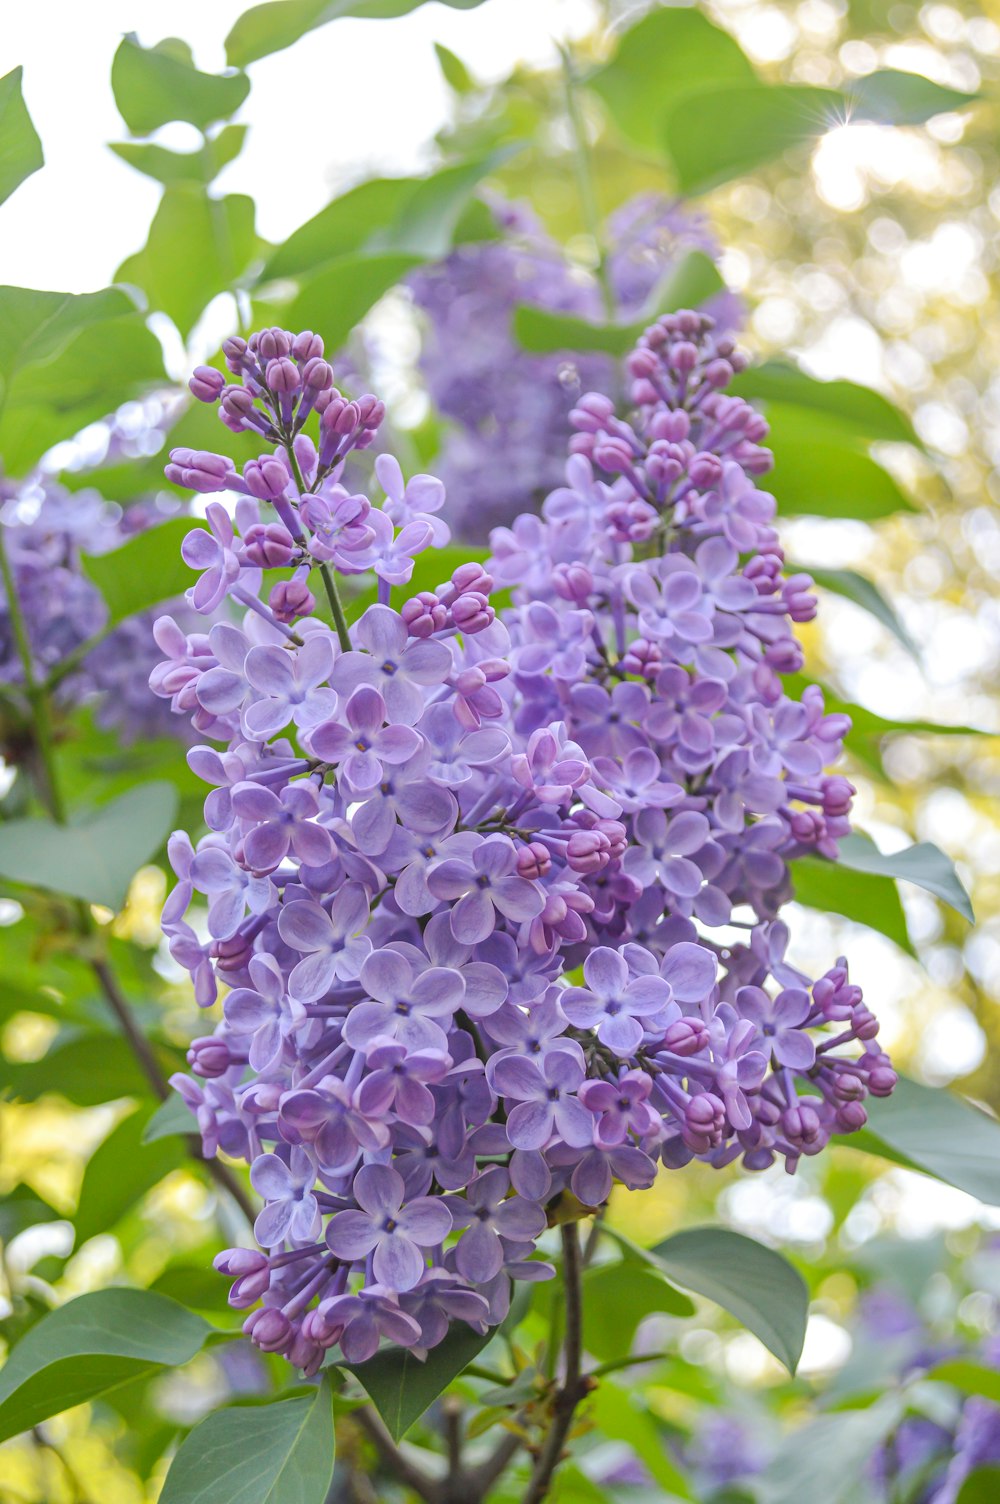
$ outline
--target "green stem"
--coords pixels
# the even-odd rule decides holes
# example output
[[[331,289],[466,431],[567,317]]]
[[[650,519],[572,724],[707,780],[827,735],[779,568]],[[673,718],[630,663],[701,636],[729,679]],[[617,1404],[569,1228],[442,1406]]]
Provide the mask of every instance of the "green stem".
[[[320,563],[320,572],[342,650],[346,652],[353,650],[347,622],[334,579],[326,563]],[[305,493],[305,486],[292,442],[284,446],[300,497]]]
[[[615,300],[609,277],[604,246],[602,226],[592,171],[590,148],[578,94],[578,84],[570,54],[567,49],[561,49],[566,110],[573,140],[574,171],[585,227],[594,244],[598,258],[596,273],[605,314],[609,321],[614,319],[616,312]]]
[[[92,636],[80,643],[73,649],[50,670],[44,682],[44,688],[49,694],[56,688],[82,664],[89,654],[108,638],[115,629],[115,625],[110,623]]]
[[[582,1340],[582,1262],[576,1223],[568,1223],[561,1227],[563,1255],[563,1283],[565,1295],[565,1335],[563,1341],[563,1377],[552,1407],[552,1417],[521,1504],[539,1504],[548,1494],[550,1484],[561,1459],[578,1405],[592,1387],[591,1382],[581,1371],[583,1349]]]

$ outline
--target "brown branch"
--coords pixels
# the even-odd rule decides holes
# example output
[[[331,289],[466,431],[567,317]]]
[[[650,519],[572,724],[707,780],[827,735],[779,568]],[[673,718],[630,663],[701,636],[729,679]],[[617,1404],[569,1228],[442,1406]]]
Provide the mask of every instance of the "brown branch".
[[[406,1457],[396,1444],[382,1421],[375,1411],[366,1406],[353,1412],[352,1418],[370,1439],[381,1461],[396,1479],[411,1489],[427,1504],[441,1504],[441,1491],[436,1481]]]
[[[564,1371],[562,1381],[554,1399],[552,1421],[538,1455],[530,1481],[522,1499],[522,1504],[542,1504],[562,1456],[565,1443],[571,1430],[577,1406],[593,1386],[581,1373],[582,1351],[582,1308],[581,1257],[576,1224],[568,1223],[561,1226],[563,1253],[563,1279],[565,1294],[565,1333],[563,1345]]]

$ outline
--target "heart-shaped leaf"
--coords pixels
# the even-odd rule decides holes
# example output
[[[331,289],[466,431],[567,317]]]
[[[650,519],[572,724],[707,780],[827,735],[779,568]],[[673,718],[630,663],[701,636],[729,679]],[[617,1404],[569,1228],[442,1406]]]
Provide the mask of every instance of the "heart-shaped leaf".
[[[171,121],[186,121],[204,130],[212,122],[227,118],[239,108],[249,92],[249,80],[242,74],[220,75],[205,74],[195,68],[185,44],[169,39],[151,48],[143,48],[133,34],[124,37],[114,57],[111,79],[116,104],[130,131],[136,135],[148,135]]]
[[[0,826],[0,875],[19,883],[65,894],[117,910],[123,905],[133,873],[159,849],[175,821],[178,799],[176,788],[167,782],[155,782],[139,785],[72,824],[60,825],[45,819],[14,820]]]
[[[216,1411],[198,1424],[183,1441],[172,1463],[160,1496],[160,1504],[324,1504],[334,1470],[335,1444],[332,1401],[328,1381],[324,1380],[312,1394],[256,1406],[232,1406]]]
[[[17,1343],[0,1374],[0,1441],[129,1380],[164,1367],[175,1367],[190,1360],[201,1348],[210,1330],[208,1323],[168,1298],[145,1291],[121,1288],[83,1295],[45,1316]]]
[[[793,147],[816,141],[847,118],[845,97],[835,90],[803,85],[758,85],[705,88],[697,93],[681,95],[667,113],[663,138],[675,169],[678,189],[685,194],[699,194],[752,170]]]

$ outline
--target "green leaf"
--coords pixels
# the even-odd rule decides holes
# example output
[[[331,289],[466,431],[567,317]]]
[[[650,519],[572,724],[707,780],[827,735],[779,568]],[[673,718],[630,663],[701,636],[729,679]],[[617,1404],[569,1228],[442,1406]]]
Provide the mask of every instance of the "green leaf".
[[[4,1086],[16,1100],[33,1101],[48,1093],[54,1093],[79,1106],[92,1106],[130,1096],[148,1099],[151,1089],[124,1039],[104,1033],[80,1034],[57,1043],[38,1061],[8,1062],[4,1069]],[[159,1045],[154,1048],[162,1069],[167,1074],[184,1067],[184,1056]]]
[[[86,294],[71,294],[0,285],[0,378],[7,382],[21,368],[49,361],[58,354],[85,328],[134,312],[136,305],[123,288],[109,288]]]
[[[621,132],[648,151],[657,151],[661,144],[661,126],[666,111],[673,101],[699,89],[726,84],[751,86],[757,81],[752,65],[732,36],[709,21],[699,9],[663,6],[655,8],[622,36],[615,57],[589,77],[586,83],[598,93]]]
[[[36,1324],[14,1348],[0,1375],[0,1442],[38,1423],[140,1375],[187,1363],[200,1350],[210,1330],[206,1322],[169,1299],[144,1291],[120,1288],[85,1294],[52,1312]]]
[[[194,1116],[184,1100],[178,1093],[172,1092],[170,1096],[156,1109],[143,1125],[140,1141],[144,1146],[166,1137],[191,1134],[195,1128]]]
[[[831,569],[814,565],[800,566],[788,564],[785,572],[792,573],[801,570],[810,574],[818,585],[853,602],[881,622],[914,658],[919,658],[919,649],[891,604],[874,583],[858,572],[848,569]]]
[[[117,273],[118,280],[138,286],[145,293],[152,308],[167,313],[185,339],[206,306],[218,293],[231,290],[247,267],[256,249],[253,200],[242,194],[213,199],[204,188],[192,183],[179,183],[167,188],[160,202],[144,248],[121,264]]]
[[[423,1363],[410,1350],[396,1347],[385,1348],[363,1363],[351,1364],[339,1360],[337,1366],[351,1371],[364,1388],[395,1441],[399,1440],[448,1386],[478,1356],[495,1334],[494,1328],[481,1335],[461,1323],[455,1323],[444,1340],[430,1351]]]
[[[976,102],[980,95],[940,85],[919,74],[893,69],[882,69],[850,82],[846,89],[850,118],[868,120],[898,126],[919,125],[941,113],[960,110]]]
[[[203,130],[215,121],[228,118],[239,108],[249,92],[249,80],[242,74],[218,75],[205,74],[195,68],[184,45],[168,39],[149,49],[142,48],[132,33],[123,38],[113,60],[111,78],[116,104],[129,130],[136,135],[149,135],[167,122],[186,121]]]
[[[0,452],[8,475],[26,474],[43,454],[61,440],[70,438],[91,422],[107,416],[126,400],[143,395],[166,382],[161,345],[138,312],[92,323],[83,328],[43,365],[39,350],[25,352],[27,357],[9,381],[0,429]],[[114,290],[114,297],[124,300],[124,307],[134,307],[122,291]],[[0,288],[0,326],[3,313],[3,292]]]
[[[993,1465],[986,1465],[975,1469],[965,1478],[956,1497],[956,1504],[995,1504],[1000,1495],[1000,1467]]]
[[[144,1129],[151,1115],[149,1107],[142,1107],[125,1118],[96,1149],[87,1162],[79,1195],[78,1209],[74,1219],[77,1249],[93,1236],[111,1230],[125,1213],[137,1205],[145,1194],[168,1174],[179,1167],[186,1158],[184,1146],[173,1139],[163,1139],[151,1146],[144,1139]]]
[[[88,811],[73,824],[63,826],[42,818],[12,821],[0,826],[0,875],[16,882],[68,895],[117,910],[123,905],[132,876],[160,847],[174,824],[178,798],[174,786],[165,782],[153,782],[136,787],[96,810]]]
[[[237,21],[226,38],[227,59],[230,65],[242,68],[259,59],[289,47],[312,30],[342,17],[377,19],[391,19],[407,14],[421,6],[426,0],[270,0],[245,12]],[[467,10],[476,8],[484,0],[439,0],[452,9]]]
[[[514,309],[513,334],[523,348],[532,353],[552,353],[560,351],[600,351],[619,356],[629,352],[651,321],[663,313],[683,308],[699,306],[725,287],[714,261],[703,252],[693,251],[686,256],[657,291],[644,317],[628,323],[596,323],[578,316],[550,311],[531,304],[520,304]]]
[[[678,1496],[689,1500],[692,1496],[686,1481],[671,1459],[657,1424],[648,1411],[636,1405],[632,1394],[608,1380],[602,1380],[589,1402],[591,1416],[602,1437],[625,1442],[630,1450],[646,1467],[656,1483],[667,1492],[668,1499]]]
[[[952,1091],[929,1087],[901,1077],[890,1098],[868,1100],[869,1119],[862,1142],[855,1145],[855,1136],[847,1135],[842,1142],[878,1154],[887,1148],[893,1156],[902,1156],[907,1163],[991,1205],[1000,1205],[1000,1122]]]
[[[42,1223],[62,1220],[61,1213],[42,1198],[28,1184],[20,1183],[5,1193],[0,1201],[0,1242],[7,1243],[27,1228]]]
[[[851,717],[853,723],[851,737],[853,742],[859,735],[878,739],[894,734],[974,737],[991,736],[990,732],[965,724],[940,723],[921,719],[907,721],[886,718],[863,706],[842,699],[828,686],[807,675],[791,674],[784,677],[785,691],[793,698],[799,699],[808,684],[817,684],[822,691],[827,713],[842,713]],[[790,574],[797,566],[785,565]]]
[[[322,329],[327,350],[334,351],[341,347],[353,329],[390,288],[396,285],[422,258],[413,254],[388,253],[374,256],[348,256],[331,263],[304,284],[284,316],[292,327]]]
[[[890,1394],[866,1410],[842,1412],[822,1417],[791,1432],[768,1465],[756,1480],[755,1494],[760,1504],[802,1504],[806,1500],[820,1501],[824,1504],[867,1504],[868,1495],[863,1491],[866,1468],[873,1454],[899,1422],[904,1405],[898,1396]]]
[[[793,1375],[801,1354],[808,1315],[808,1291],[802,1276],[782,1255],[752,1239],[725,1228],[705,1227],[682,1230],[649,1251],[656,1263],[671,1279],[722,1306],[759,1338]]]
[[[1000,1404],[1000,1372],[993,1368],[963,1359],[948,1359],[928,1370],[924,1376],[929,1380],[950,1384],[965,1394],[976,1395],[988,1399],[995,1404]]]
[[[155,144],[133,142],[111,143],[110,150],[135,169],[167,186],[183,183],[198,183],[208,186],[221,170],[238,156],[242,148],[247,130],[245,125],[228,125],[196,151],[184,153],[176,152]]]
[[[209,1254],[203,1263],[176,1263],[167,1266],[149,1287],[155,1293],[162,1294],[177,1301],[188,1309],[224,1313],[230,1318],[241,1316],[228,1305],[226,1280],[212,1268]]]
[[[443,77],[452,90],[459,94],[464,94],[474,91],[476,85],[463,61],[452,51],[441,43],[435,42],[434,49]]]
[[[335,1447],[332,1401],[328,1381],[323,1381],[311,1395],[246,1407],[231,1406],[214,1412],[194,1428],[178,1449],[160,1495],[160,1504],[323,1504],[333,1476]]]
[[[649,1315],[659,1313],[680,1317],[693,1315],[695,1308],[691,1301],[668,1282],[660,1270],[641,1266],[629,1258],[587,1269],[583,1282],[584,1315],[583,1322],[585,1348],[599,1361],[608,1361],[627,1354],[639,1323]]]
[[[81,560],[82,571],[100,590],[108,608],[110,624],[116,624],[140,611],[183,594],[198,578],[197,573],[185,564],[180,554],[180,545],[192,526],[190,519],[171,519],[134,536],[119,548],[99,555],[82,555]]]
[[[908,954],[915,957],[916,953],[910,939],[902,906],[895,883],[883,876],[849,870],[834,862],[812,857],[798,859],[790,863],[796,901],[816,910],[833,913],[870,927],[887,936]]]
[[[809,86],[756,84],[748,86],[714,87],[687,94],[672,103],[662,133],[675,169],[678,189],[688,195],[702,193],[758,167],[791,148],[816,141],[847,117],[844,96],[833,90]]]
[[[870,441],[903,442],[923,447],[906,415],[880,393],[868,387],[845,380],[822,380],[812,377],[791,363],[775,360],[751,366],[735,378],[729,389],[733,394],[764,403],[766,413],[769,401],[811,409],[846,422],[860,438]]]
[[[23,67],[18,66],[0,79],[0,203],[5,202],[23,181],[44,165],[42,146],[24,101],[22,90]]]
[[[971,923],[976,922],[971,902],[958,876],[952,861],[933,843],[921,842],[891,854],[880,853],[869,838],[856,832],[841,840],[839,864],[855,872],[872,874],[910,882],[923,888],[953,908]]]
[[[767,443],[774,453],[776,466],[763,482],[776,498],[782,514],[804,514],[875,521],[900,511],[917,510],[890,475],[870,457],[864,444],[843,421],[809,408],[775,403],[768,407],[767,415],[771,430]]]
[[[462,216],[481,180],[510,156],[510,148],[450,165],[426,177],[374,178],[362,183],[334,200],[294,232],[272,253],[260,277],[262,282],[301,274],[363,252],[405,252],[438,260],[450,250]]]

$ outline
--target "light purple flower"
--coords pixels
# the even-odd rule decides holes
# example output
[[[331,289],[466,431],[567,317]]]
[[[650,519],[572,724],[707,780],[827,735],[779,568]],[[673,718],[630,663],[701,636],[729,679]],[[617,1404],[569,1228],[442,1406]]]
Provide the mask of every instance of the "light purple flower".
[[[445,501],[445,487],[436,477],[424,474],[414,475],[406,484],[398,461],[391,454],[380,454],[375,461],[375,473],[387,497],[382,509],[398,528],[402,528],[412,521],[431,525],[433,546],[438,549],[447,546],[452,532],[441,519],[434,515],[440,511]]]
[[[315,1167],[308,1153],[302,1148],[292,1147],[288,1163],[274,1154],[264,1154],[255,1159],[251,1167],[250,1177],[253,1188],[268,1202],[254,1223],[254,1235],[262,1247],[273,1248],[288,1239],[295,1243],[307,1243],[318,1236],[321,1226],[319,1207],[312,1190],[315,1180]]]
[[[253,826],[244,839],[244,851],[247,863],[256,874],[273,872],[290,852],[306,866],[320,866],[332,857],[334,849],[330,834],[315,818],[319,813],[319,803],[315,789],[310,782],[303,781],[286,786],[279,795],[261,784],[246,782],[238,784],[232,791],[232,809],[238,819]]]
[[[253,988],[236,988],[226,996],[223,1007],[225,1021],[236,1035],[252,1033],[249,1051],[249,1063],[255,1071],[265,1071],[280,1058],[285,1039],[293,1036],[307,1019],[302,1003],[287,996],[282,972],[270,956],[263,954],[250,958],[249,970]]]
[[[520,1056],[508,1056],[498,1061],[493,1076],[495,1088],[503,1097],[517,1102],[508,1112],[506,1127],[508,1140],[515,1149],[542,1149],[556,1133],[569,1145],[581,1148],[593,1142],[594,1118],[575,1095],[584,1079],[584,1068],[581,1062],[563,1052],[549,1052],[539,1062]]]
[[[405,1186],[402,1177],[388,1165],[370,1164],[362,1167],[355,1177],[353,1191],[359,1209],[338,1212],[331,1219],[327,1229],[327,1245],[336,1256],[351,1262],[373,1256],[373,1271],[377,1281],[393,1290],[406,1291],[417,1285],[426,1268],[424,1250],[442,1244],[452,1227],[452,1216],[441,1199],[429,1197],[417,1198],[404,1207]]]
[[[228,512],[219,502],[211,502],[205,510],[209,529],[193,528],[184,539],[181,550],[185,562],[193,568],[202,572],[199,580],[187,593],[187,598],[196,611],[208,615],[218,607],[240,575],[240,563],[234,547],[235,535],[233,524]]]
[[[741,1016],[751,1021],[756,1027],[753,1046],[773,1055],[780,1065],[797,1070],[809,1070],[817,1058],[815,1044],[803,1028],[812,1008],[810,995],[802,989],[784,989],[773,1000],[761,987],[749,986],[740,989],[736,996],[736,1006]]]
[[[369,902],[365,889],[358,883],[346,883],[338,892],[329,913],[320,905],[306,900],[295,900],[283,907],[279,916],[278,926],[282,939],[295,950],[306,953],[293,969],[289,979],[290,993],[303,1002],[313,1002],[331,989],[336,981],[349,981],[357,978],[361,967],[372,948],[370,939],[361,933],[369,917]]]
[[[688,858],[699,851],[709,839],[711,829],[705,815],[692,811],[681,811],[668,820],[662,809],[648,808],[640,811],[636,817],[634,829],[637,843],[626,852],[623,864],[627,873],[645,886],[660,881],[667,889],[684,897],[692,897],[698,893],[703,881],[702,871]]]
[[[247,736],[260,740],[266,739],[284,729],[291,720],[300,728],[307,729],[332,716],[336,707],[336,696],[331,689],[322,687],[331,674],[334,658],[333,646],[328,634],[311,633],[300,649],[287,649],[269,646],[253,647],[247,656],[245,667],[246,677],[260,697],[244,710],[243,719]]]
[[[639,1019],[652,1020],[671,1002],[671,987],[658,976],[630,976],[628,967],[621,955],[608,947],[597,947],[587,956],[583,968],[586,988],[568,987],[560,999],[561,1007],[569,1021],[580,1028],[595,1029],[599,1040],[621,1058],[632,1057],[642,1041],[644,1026]]]
[[[392,723],[413,725],[425,709],[425,688],[441,685],[453,669],[451,653],[443,643],[427,640],[414,641],[408,638],[406,626],[397,613],[384,606],[374,605],[366,611],[354,629],[354,636],[364,650],[344,653],[337,660],[330,682],[342,697],[350,695],[361,685],[369,685],[380,691]]]
[[[374,788],[384,776],[384,763],[393,766],[406,762],[421,749],[421,738],[407,725],[385,725],[387,709],[381,694],[369,685],[362,685],[350,695],[342,712],[346,725],[334,720],[324,721],[309,732],[307,742],[314,755],[337,766],[339,774],[345,777],[352,790],[361,795]]]
[[[504,1258],[503,1238],[515,1243],[532,1242],[545,1230],[546,1215],[538,1204],[517,1195],[507,1196],[510,1186],[509,1174],[498,1165],[485,1170],[470,1184],[465,1198],[449,1197],[447,1202],[455,1228],[466,1228],[455,1250],[455,1265],[459,1273],[475,1283],[483,1283],[497,1274],[503,1266]]]
[[[544,905],[544,897],[536,884],[516,875],[517,855],[513,843],[503,835],[492,835],[483,840],[473,853],[471,861],[449,857],[431,869],[427,878],[428,887],[435,897],[445,900],[458,900],[451,912],[451,927],[456,940],[470,945],[486,939],[496,926],[497,914],[516,923],[528,921],[540,914]]]
[[[394,949],[379,949],[368,955],[361,968],[359,981],[370,998],[353,1006],[344,1025],[344,1037],[353,1048],[367,1052],[384,1040],[397,1040],[410,1050],[447,1051],[446,1025],[463,1001],[465,986],[459,971],[431,966],[417,975],[408,961]]]

